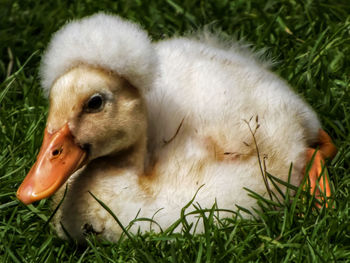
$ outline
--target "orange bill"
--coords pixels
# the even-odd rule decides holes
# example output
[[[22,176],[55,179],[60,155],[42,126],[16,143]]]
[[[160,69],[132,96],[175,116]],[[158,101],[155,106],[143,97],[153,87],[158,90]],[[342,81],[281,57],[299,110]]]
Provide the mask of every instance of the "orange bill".
[[[51,134],[45,128],[45,132],[43,142],[35,163],[18,189],[17,194],[18,199],[25,204],[29,204],[36,201],[46,198],[54,194],[66,181],[74,172],[83,166],[87,158],[86,152],[78,145],[74,141],[74,139],[67,124],[59,130]]]

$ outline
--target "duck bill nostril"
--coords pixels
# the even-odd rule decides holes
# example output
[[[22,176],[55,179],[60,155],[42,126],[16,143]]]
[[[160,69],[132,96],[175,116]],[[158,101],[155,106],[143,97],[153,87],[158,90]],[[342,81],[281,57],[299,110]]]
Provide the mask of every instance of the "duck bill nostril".
[[[60,156],[63,151],[63,148],[56,148],[58,149],[54,149],[51,154],[53,158],[55,158],[59,156]]]
[[[23,203],[28,204],[33,202],[50,196],[55,193],[66,180],[77,170],[85,164],[87,156],[86,151],[76,144],[67,124],[56,132],[51,134],[45,130],[44,140],[36,161],[32,168],[22,183],[17,192],[17,196]],[[66,153],[67,154],[62,154],[64,148]]]

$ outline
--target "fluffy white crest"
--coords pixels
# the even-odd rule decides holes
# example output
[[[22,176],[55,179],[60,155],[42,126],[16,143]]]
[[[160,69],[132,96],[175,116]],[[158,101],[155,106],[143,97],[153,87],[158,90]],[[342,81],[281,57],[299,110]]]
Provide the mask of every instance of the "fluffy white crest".
[[[116,16],[99,13],[98,14],[79,20],[70,22],[55,33],[43,57],[40,70],[43,87],[46,93],[49,93],[51,86],[56,79],[72,68],[80,64],[85,64],[93,66],[100,67],[116,72],[142,91],[147,90],[153,78],[155,59],[154,51],[147,33],[137,25]]]

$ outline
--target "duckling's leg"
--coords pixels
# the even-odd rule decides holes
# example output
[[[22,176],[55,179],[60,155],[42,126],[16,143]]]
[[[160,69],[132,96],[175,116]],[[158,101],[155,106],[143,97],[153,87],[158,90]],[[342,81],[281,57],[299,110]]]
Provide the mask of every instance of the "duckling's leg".
[[[331,189],[329,184],[329,180],[327,170],[325,166],[325,158],[333,158],[337,152],[336,148],[332,142],[331,138],[329,136],[324,130],[320,129],[318,137],[319,149],[317,150],[313,148],[307,148],[307,163],[312,162],[308,175],[309,177],[311,194],[315,193],[315,197],[320,200],[323,200],[323,196],[330,197],[331,195]],[[321,208],[321,205],[317,203],[317,207]],[[320,193],[320,190],[323,191],[323,194]],[[319,187],[316,186],[319,185]]]
[[[331,189],[330,188],[328,174],[325,165],[324,159],[320,151],[312,148],[308,148],[307,153],[307,163],[308,163],[312,161],[308,174],[310,186],[310,190],[311,194],[315,194],[315,196],[319,201],[323,200],[323,196],[330,197],[331,193]],[[320,189],[324,193],[322,194],[320,193]],[[320,207],[320,204],[317,204],[317,207]]]
[[[330,137],[324,130],[320,129],[319,132],[318,137],[320,149],[320,151],[324,157],[325,158],[329,159],[333,159],[337,152],[337,150]]]

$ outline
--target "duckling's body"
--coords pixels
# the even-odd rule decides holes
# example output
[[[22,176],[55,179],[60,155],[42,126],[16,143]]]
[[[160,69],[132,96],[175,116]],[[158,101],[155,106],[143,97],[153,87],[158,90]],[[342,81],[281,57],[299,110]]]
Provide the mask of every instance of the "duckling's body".
[[[144,95],[148,113],[148,153],[140,158],[145,158],[146,167],[142,168],[143,161],[138,165],[125,165],[126,161],[117,156],[111,162],[102,158],[91,162],[87,167],[70,178],[67,197],[55,219],[56,227],[61,230],[60,221],[72,236],[83,239],[82,228],[85,224],[108,239],[115,240],[121,233],[120,227],[104,208],[91,197],[89,191],[102,200],[118,217],[125,226],[138,216],[152,218],[164,229],[170,226],[180,215],[180,211],[194,196],[197,190],[202,186],[195,199],[203,208],[210,208],[216,201],[219,207],[234,210],[237,204],[248,208],[255,206],[255,201],[243,188],[248,188],[262,195],[268,196],[259,165],[255,145],[248,124],[255,130],[257,117],[260,125],[255,135],[261,155],[266,157],[267,170],[287,182],[290,163],[294,164],[292,183],[298,185],[302,177],[306,148],[317,139],[317,132],[320,126],[316,116],[302,100],[294,94],[286,84],[253,60],[231,51],[222,50],[189,39],[174,39],[156,44],[159,66],[153,88]],[[134,232],[140,227],[143,231],[160,229],[156,224],[146,221],[135,223]],[[123,153],[123,158],[134,155],[143,149],[137,148]],[[80,74],[85,74],[87,69],[81,69]],[[61,198],[60,194],[56,198],[57,203]],[[199,222],[198,231],[203,226]],[[63,231],[59,230],[59,234],[64,236]]]
[[[62,225],[72,237],[82,241],[84,232],[92,230],[107,239],[115,241],[123,231],[112,217],[88,192],[93,194],[107,205],[125,226],[135,218],[153,218],[159,225],[145,221],[135,222],[131,231],[166,228],[179,218],[181,210],[197,193],[194,203],[199,203],[202,208],[210,208],[216,202],[219,208],[235,210],[237,205],[249,208],[256,206],[255,201],[243,188],[248,188],[261,195],[268,196],[258,161],[257,146],[269,173],[287,182],[290,167],[293,163],[291,183],[297,185],[303,179],[307,148],[317,142],[320,125],[316,115],[305,102],[301,99],[280,79],[250,55],[234,48],[228,49],[201,41],[182,38],[177,38],[152,44],[152,71],[144,78],[146,88],[141,89],[142,79],[133,80],[137,74],[128,74],[108,68],[108,63],[100,64],[81,61],[57,75],[50,92],[51,105],[47,128],[48,133],[53,134],[67,124],[76,143],[82,147],[88,145],[90,150],[87,164],[68,178],[68,192],[54,219],[54,225],[60,236],[65,237]],[[107,94],[103,110],[90,114],[81,113],[81,107],[69,105],[84,105],[75,102],[91,96],[95,92]],[[61,200],[65,187],[61,187],[54,197],[54,206]],[[93,20],[116,19],[101,14],[90,18],[88,25]],[[197,230],[203,229],[200,220]],[[60,109],[69,108],[65,113]],[[188,219],[194,221],[198,220],[193,217]]]

